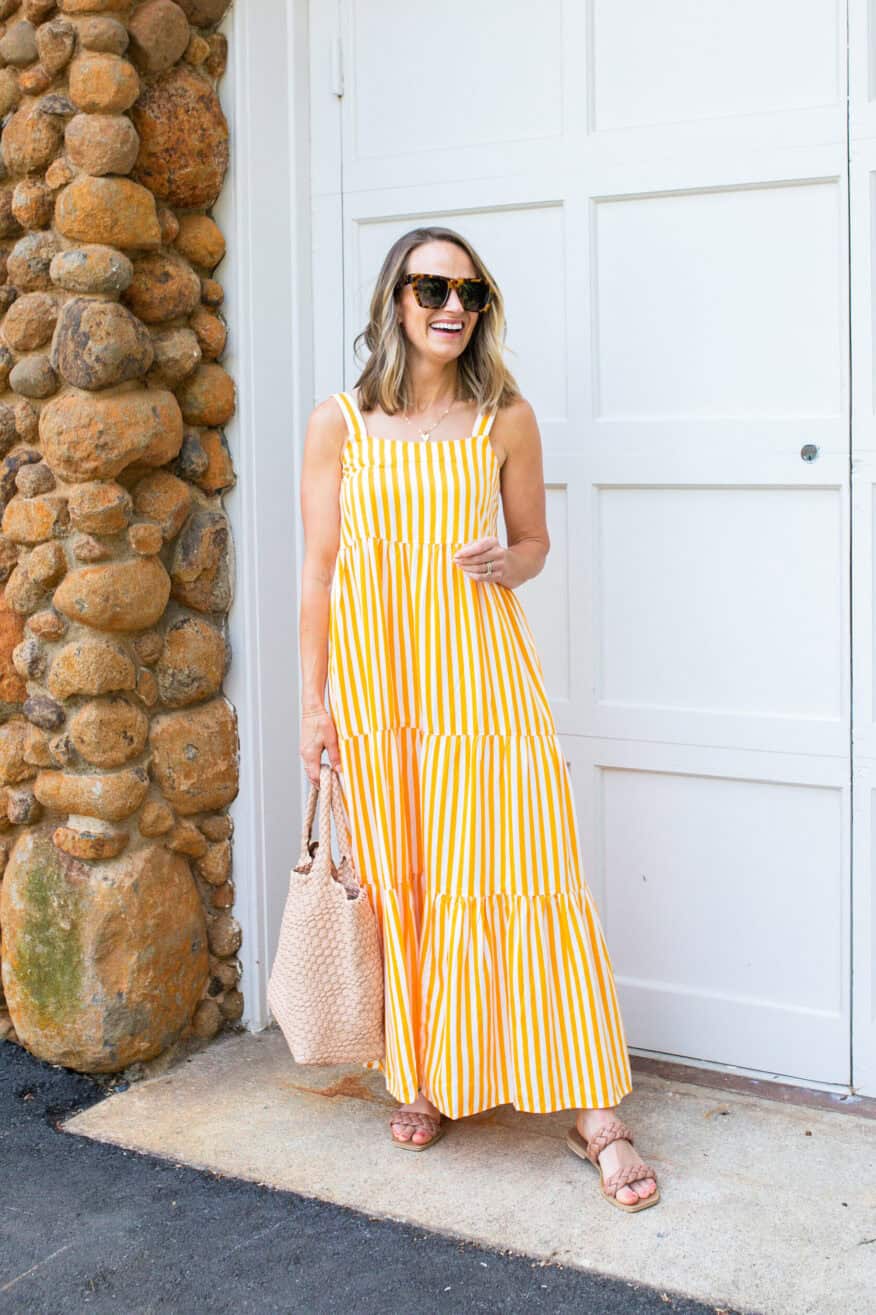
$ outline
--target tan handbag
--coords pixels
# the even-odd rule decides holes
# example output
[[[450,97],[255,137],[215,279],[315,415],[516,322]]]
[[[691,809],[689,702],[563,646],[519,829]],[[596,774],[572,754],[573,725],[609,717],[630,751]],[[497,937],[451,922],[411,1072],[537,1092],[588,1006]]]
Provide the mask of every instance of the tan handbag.
[[[296,1062],[303,1064],[332,1064],[373,1061],[384,1057],[384,996],[382,947],[377,919],[366,892],[356,877],[338,775],[329,763],[320,763],[320,785],[311,782],[304,817],[299,861],[292,870],[276,954],[268,983],[268,1002]],[[331,854],[331,815],[335,818],[341,859],[336,867]],[[318,840],[311,842],[311,828],[319,800]]]

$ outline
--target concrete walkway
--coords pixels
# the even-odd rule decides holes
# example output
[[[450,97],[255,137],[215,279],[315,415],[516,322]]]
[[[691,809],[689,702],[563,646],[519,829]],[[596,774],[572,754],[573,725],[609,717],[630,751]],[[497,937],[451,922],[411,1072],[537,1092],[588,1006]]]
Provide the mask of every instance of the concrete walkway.
[[[506,1106],[452,1124],[439,1146],[415,1157],[390,1145],[387,1120],[394,1103],[385,1092],[382,1076],[360,1068],[314,1069],[294,1066],[278,1030],[225,1038],[164,1074],[132,1086],[64,1122],[65,1131],[414,1224],[486,1245],[658,1287],[710,1303],[770,1315],[873,1315],[876,1286],[876,1122],[850,1113],[799,1106],[640,1074],[620,1110],[637,1132],[637,1144],[659,1172],[663,1199],[654,1209],[627,1216],[601,1200],[595,1170],[571,1155],[562,1142],[569,1114],[526,1115]]]

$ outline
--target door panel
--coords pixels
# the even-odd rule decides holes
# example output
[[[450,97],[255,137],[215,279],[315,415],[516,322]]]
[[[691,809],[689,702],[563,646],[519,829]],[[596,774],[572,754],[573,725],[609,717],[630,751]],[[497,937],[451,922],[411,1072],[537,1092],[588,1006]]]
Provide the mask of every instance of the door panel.
[[[343,169],[337,195],[343,237],[345,379],[350,387],[358,371],[349,346],[363,325],[376,271],[392,239],[420,222],[446,223],[463,231],[483,253],[505,291],[509,313],[509,365],[540,416],[552,550],[545,572],[518,590],[536,633],[575,788],[586,869],[602,913],[632,1047],[826,1083],[849,1082],[850,962],[849,354],[845,9],[831,0],[776,0],[772,5],[649,5],[643,0],[562,0],[516,9],[492,0],[444,7],[440,26],[400,0],[341,0],[344,90],[337,107]]]

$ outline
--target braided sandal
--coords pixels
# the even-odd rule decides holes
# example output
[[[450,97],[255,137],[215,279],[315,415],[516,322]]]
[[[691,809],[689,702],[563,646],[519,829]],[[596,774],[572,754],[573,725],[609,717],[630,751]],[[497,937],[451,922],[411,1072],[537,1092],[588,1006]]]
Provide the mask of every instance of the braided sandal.
[[[389,1121],[391,1130],[395,1126],[426,1130],[431,1133],[429,1140],[421,1142],[415,1142],[411,1139],[403,1140],[392,1135],[393,1143],[403,1149],[418,1151],[426,1149],[431,1146],[444,1135],[445,1129],[442,1125],[442,1119],[440,1115],[434,1116],[426,1112],[410,1110],[400,1110],[395,1112]]]
[[[599,1126],[596,1131],[589,1139],[585,1139],[574,1125],[567,1133],[566,1144],[575,1154],[590,1161],[600,1174],[602,1193],[611,1204],[624,1211],[635,1212],[656,1204],[660,1199],[659,1187],[650,1195],[628,1204],[617,1200],[617,1192],[620,1188],[640,1179],[648,1178],[657,1179],[656,1172],[648,1165],[641,1162],[623,1167],[604,1179],[598,1156],[610,1144],[616,1140],[627,1140],[632,1146],[634,1142],[632,1131],[619,1119],[612,1118]]]

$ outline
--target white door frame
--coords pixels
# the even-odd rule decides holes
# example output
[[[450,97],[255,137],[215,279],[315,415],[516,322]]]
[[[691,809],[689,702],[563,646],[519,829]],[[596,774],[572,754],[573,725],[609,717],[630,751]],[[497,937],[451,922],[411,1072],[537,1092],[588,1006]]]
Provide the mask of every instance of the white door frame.
[[[237,386],[237,412],[226,430],[238,481],[225,500],[234,546],[234,598],[228,619],[232,658],[224,693],[237,710],[240,739],[240,789],[230,811],[234,822],[235,915],[242,926],[243,1026],[256,1032],[268,1025],[267,984],[291,864],[297,859],[304,777],[298,753],[299,663],[297,629],[300,540],[298,497],[301,438],[312,404],[312,322],[307,3],[290,0],[283,4],[237,4],[221,25],[229,40],[229,67],[218,88],[231,131],[231,167],[215,216],[226,237],[228,253],[217,273],[226,290],[229,348],[225,363]]]

